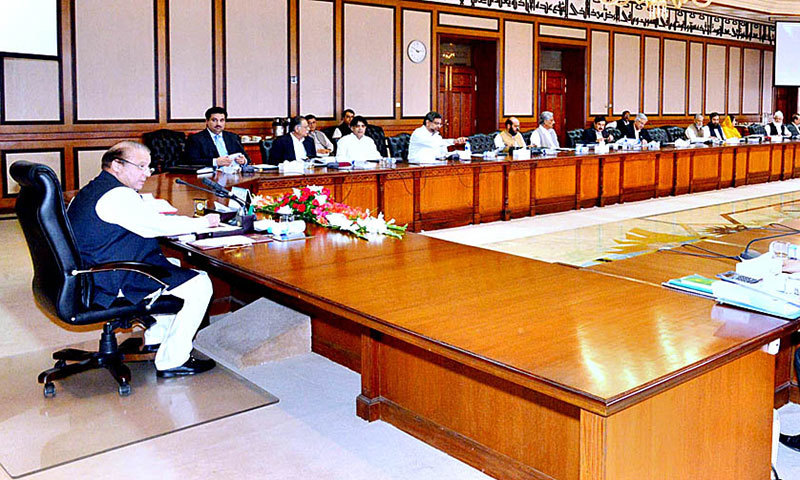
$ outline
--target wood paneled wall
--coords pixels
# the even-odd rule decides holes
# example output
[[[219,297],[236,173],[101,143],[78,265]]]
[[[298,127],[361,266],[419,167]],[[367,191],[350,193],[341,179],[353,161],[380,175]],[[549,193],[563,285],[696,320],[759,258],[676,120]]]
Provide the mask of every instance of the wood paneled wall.
[[[346,107],[368,115],[390,135],[415,129],[427,109],[437,109],[439,37],[443,35],[494,41],[497,54],[496,112],[518,114],[525,129],[535,127],[538,110],[538,56],[540,45],[585,48],[585,122],[596,113],[611,115],[623,110],[646,111],[655,125],[688,123],[691,114],[709,107],[740,114],[740,120],[755,120],[772,109],[772,46],[514,13],[405,0],[117,0],[113,9],[100,0],[59,0],[58,56],[0,56],[0,153],[3,159],[34,158],[43,151],[60,157],[62,179],[65,189],[77,188],[100,167],[91,165],[96,153],[122,139],[140,139],[142,134],[162,127],[189,132],[202,128],[203,111],[212,104],[226,104],[230,114],[228,128],[241,134],[269,134],[269,124],[274,116],[316,113],[324,126],[334,123]],[[429,54],[421,64],[410,64],[406,50],[411,40],[421,40]],[[7,175],[2,175],[0,209],[14,205]]]

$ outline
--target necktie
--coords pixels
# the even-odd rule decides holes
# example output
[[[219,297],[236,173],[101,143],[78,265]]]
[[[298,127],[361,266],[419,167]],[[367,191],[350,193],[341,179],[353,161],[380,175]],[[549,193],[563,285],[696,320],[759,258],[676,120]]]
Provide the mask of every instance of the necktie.
[[[227,150],[221,135],[214,135],[214,142],[218,151],[220,157],[221,156],[227,156],[228,154]]]

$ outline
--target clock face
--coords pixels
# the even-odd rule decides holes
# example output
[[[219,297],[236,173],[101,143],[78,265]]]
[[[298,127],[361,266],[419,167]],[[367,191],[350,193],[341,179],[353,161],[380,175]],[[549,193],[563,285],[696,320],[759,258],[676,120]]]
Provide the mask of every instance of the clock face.
[[[419,63],[423,61],[426,57],[427,53],[427,49],[424,43],[418,40],[414,40],[408,44],[407,53],[410,60],[415,63]]]

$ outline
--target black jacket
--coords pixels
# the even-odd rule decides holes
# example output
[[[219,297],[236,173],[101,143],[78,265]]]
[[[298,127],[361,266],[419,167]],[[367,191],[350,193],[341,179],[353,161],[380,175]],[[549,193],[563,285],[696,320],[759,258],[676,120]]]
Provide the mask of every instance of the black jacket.
[[[597,138],[594,127],[584,130],[582,137],[582,144],[592,144],[597,143]],[[606,128],[602,132],[603,138],[607,139],[610,133]],[[613,140],[617,140],[616,138]]]
[[[205,129],[188,137],[182,161],[182,165],[198,165],[213,166],[213,159],[220,156],[209,131]],[[227,131],[222,131],[222,137],[229,155],[236,153],[242,153],[249,159],[245,152],[238,135]]]
[[[621,130],[621,132],[624,136],[628,138],[635,139],[635,134],[634,130],[635,128],[633,123],[630,123],[628,127],[625,130]],[[640,139],[648,142],[652,141],[649,132],[645,129],[640,130]]]
[[[284,161],[292,161],[296,159],[291,133],[288,133],[278,138],[274,141],[270,150],[270,154],[267,163],[276,165]],[[306,137],[303,142],[308,158],[313,158],[317,157],[313,139],[310,137]]]

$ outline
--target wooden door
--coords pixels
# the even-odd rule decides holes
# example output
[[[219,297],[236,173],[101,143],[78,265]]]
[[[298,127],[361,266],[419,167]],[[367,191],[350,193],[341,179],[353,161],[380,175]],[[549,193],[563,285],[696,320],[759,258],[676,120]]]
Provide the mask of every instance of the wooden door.
[[[798,95],[798,87],[775,87],[774,91],[775,95],[775,102],[773,106],[773,113],[780,110],[784,115],[784,123],[786,124],[791,121],[791,115],[796,112],[798,103],[797,101]]]
[[[440,65],[438,105],[443,119],[443,127],[441,133],[444,138],[454,138],[473,135],[476,125],[476,71],[471,67],[452,65]]]
[[[542,70],[540,80],[540,112],[545,111],[553,112],[555,123],[555,128],[561,145],[566,145],[566,109],[567,81],[565,76],[561,71],[549,70]]]

